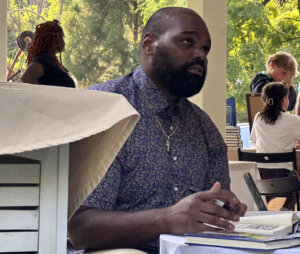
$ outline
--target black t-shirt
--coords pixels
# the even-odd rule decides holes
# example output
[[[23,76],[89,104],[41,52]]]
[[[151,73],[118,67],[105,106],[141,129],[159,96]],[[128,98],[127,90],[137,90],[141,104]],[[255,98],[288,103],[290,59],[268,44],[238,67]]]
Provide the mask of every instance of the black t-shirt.
[[[63,71],[54,60],[48,53],[45,52],[43,53],[33,59],[33,62],[37,62],[41,64],[43,66],[44,70],[44,75],[38,79],[39,84],[55,86],[61,86],[66,87],[75,88],[75,84],[73,79],[69,76],[68,71]]]
[[[252,80],[250,86],[250,91],[253,93],[261,93],[264,86],[268,83],[276,81],[271,77],[271,76],[264,72],[258,72]],[[288,111],[289,111],[293,110],[295,105],[296,101],[297,94],[294,88],[291,86],[289,90],[289,102]]]

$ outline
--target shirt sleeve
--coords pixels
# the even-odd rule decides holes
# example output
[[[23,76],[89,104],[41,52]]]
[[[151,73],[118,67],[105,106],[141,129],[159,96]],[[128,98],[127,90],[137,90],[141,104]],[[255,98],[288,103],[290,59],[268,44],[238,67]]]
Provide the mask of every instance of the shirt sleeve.
[[[287,110],[289,111],[293,110],[296,102],[297,94],[293,86],[291,86],[289,90],[289,105]]]
[[[300,123],[300,117],[296,115],[294,115],[295,119],[294,120],[293,129],[294,127],[295,138],[299,140],[300,140],[300,127],[299,129]]]
[[[83,203],[83,205],[88,206],[94,208],[99,208],[105,210],[113,210],[117,198],[119,186],[120,184],[121,174],[121,170],[122,166],[118,158],[116,158],[102,180],[94,190]]]

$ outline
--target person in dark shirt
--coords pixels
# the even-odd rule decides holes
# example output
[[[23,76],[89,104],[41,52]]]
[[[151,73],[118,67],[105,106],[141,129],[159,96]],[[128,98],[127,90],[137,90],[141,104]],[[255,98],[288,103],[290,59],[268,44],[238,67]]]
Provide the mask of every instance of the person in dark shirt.
[[[140,114],[141,118],[102,180],[69,221],[68,226],[69,236],[74,247],[93,250],[112,248],[137,248],[147,253],[155,254],[159,253],[159,235],[163,233],[181,235],[188,232],[193,233],[208,230],[214,230],[213,225],[232,230],[235,226],[229,221],[238,221],[240,216],[244,215],[246,208],[230,190],[230,183],[226,145],[220,133],[208,115],[196,105],[186,99],[200,92],[204,84],[207,71],[208,54],[211,47],[211,38],[206,24],[198,14],[190,9],[178,7],[168,7],[159,10],[151,16],[144,29],[141,40],[139,53],[140,65],[135,72],[118,79],[90,87],[91,89],[122,94]],[[233,211],[229,211],[215,204],[215,199],[219,199],[233,207]]]
[[[28,66],[21,78],[24,83],[38,84],[56,86],[61,86],[66,87],[75,88],[76,79],[74,78],[62,64],[61,57],[61,52],[63,52],[65,47],[64,34],[63,30],[59,24],[59,20],[54,20],[52,21],[48,21],[37,26],[35,32],[33,42],[29,49],[28,54],[27,62]],[[58,52],[60,56],[60,61],[56,55]]]
[[[280,51],[268,57],[266,64],[266,71],[260,72],[255,75],[251,82],[250,87],[250,91],[253,93],[261,93],[264,86],[269,83],[274,81],[281,82],[285,83],[289,90],[289,99],[290,103],[287,111],[293,110],[295,106],[297,94],[295,90],[291,84],[292,79],[298,75],[298,70],[297,72],[298,65],[296,59],[290,54],[286,52]]]

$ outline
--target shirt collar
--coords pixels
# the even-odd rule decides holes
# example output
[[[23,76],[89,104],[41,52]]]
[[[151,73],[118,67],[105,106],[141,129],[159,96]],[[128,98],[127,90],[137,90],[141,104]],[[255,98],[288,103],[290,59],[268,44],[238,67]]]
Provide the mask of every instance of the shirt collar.
[[[134,81],[138,86],[140,90],[142,100],[147,100],[149,104],[152,108],[153,113],[156,114],[169,108],[173,107],[173,105],[180,106],[182,98],[179,98],[176,102],[172,102],[158,87],[146,74],[143,70],[141,66],[139,66],[133,74],[133,77]]]

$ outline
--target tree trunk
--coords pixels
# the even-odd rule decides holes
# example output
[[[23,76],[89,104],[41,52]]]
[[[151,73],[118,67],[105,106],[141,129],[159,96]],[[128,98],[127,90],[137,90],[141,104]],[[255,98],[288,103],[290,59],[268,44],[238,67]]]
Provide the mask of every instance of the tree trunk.
[[[60,6],[60,10],[59,14],[61,17],[63,10],[63,2],[65,1],[61,0]]]
[[[132,4],[133,4],[134,12],[134,24],[133,28],[134,36],[134,41],[136,44],[139,39],[138,29],[139,27],[139,11],[137,11],[137,1],[133,1]]]

